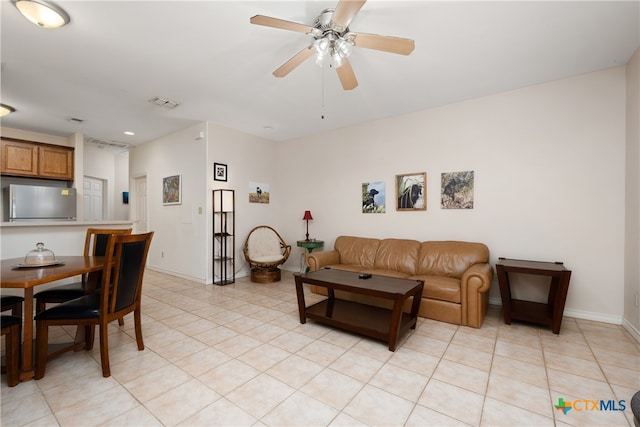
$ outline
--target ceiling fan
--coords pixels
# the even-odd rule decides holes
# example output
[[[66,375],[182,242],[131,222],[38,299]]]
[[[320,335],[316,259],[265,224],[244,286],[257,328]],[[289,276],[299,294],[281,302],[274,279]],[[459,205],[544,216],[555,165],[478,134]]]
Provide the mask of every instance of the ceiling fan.
[[[321,64],[326,57],[330,58],[336,70],[344,90],[351,90],[359,85],[350,62],[348,58],[353,47],[360,47],[388,52],[397,54],[408,55],[414,50],[414,41],[410,39],[364,33],[351,32],[348,27],[367,0],[339,0],[335,9],[326,9],[317,17],[313,26],[298,23],[261,15],[252,16],[249,23],[309,34],[313,38],[312,42],[273,72],[274,77],[284,77],[315,53],[317,63]]]

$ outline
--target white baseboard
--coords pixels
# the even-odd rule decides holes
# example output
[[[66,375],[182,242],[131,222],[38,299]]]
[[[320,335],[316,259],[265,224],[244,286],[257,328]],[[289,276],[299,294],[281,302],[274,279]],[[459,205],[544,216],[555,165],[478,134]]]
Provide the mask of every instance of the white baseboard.
[[[640,331],[635,327],[627,320],[623,318],[622,325],[625,330],[639,343],[640,343]]]
[[[578,310],[569,309],[565,309],[564,314],[565,316],[579,319],[588,320],[606,323],[619,325],[623,325],[623,320],[622,316],[617,316],[600,313],[590,312]],[[489,304],[498,306],[502,306],[501,298],[489,298]]]
[[[207,283],[204,279],[191,276],[178,273],[174,271],[169,270],[165,270],[157,267],[154,267],[147,265],[146,269],[157,272],[173,276],[180,278],[189,280],[200,283],[207,284],[211,284],[211,282]]]

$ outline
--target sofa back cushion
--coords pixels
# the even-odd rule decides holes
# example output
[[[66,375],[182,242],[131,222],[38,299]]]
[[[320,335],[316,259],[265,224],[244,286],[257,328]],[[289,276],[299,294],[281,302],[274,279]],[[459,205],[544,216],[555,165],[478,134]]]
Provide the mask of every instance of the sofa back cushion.
[[[334,243],[334,247],[340,255],[340,264],[357,265],[367,268],[373,268],[375,258],[379,243],[379,239],[367,238],[348,236],[339,236]]]
[[[417,267],[421,244],[419,241],[403,239],[385,239],[380,241],[375,258],[374,267],[377,270],[389,270],[402,272],[408,275],[415,275]]]
[[[417,275],[424,275],[445,276],[460,279],[465,271],[472,265],[478,263],[486,263],[489,259],[489,251],[486,245],[481,243],[454,241],[428,241],[422,243],[418,262]]]

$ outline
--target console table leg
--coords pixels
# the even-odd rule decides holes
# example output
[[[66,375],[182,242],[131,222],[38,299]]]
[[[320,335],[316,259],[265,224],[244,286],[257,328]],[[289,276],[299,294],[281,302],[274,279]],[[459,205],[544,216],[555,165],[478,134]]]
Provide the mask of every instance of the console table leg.
[[[509,279],[508,274],[505,270],[501,265],[497,265],[496,269],[497,273],[501,296],[504,320],[505,324],[511,324],[511,293]]]
[[[553,277],[557,284],[554,297],[552,319],[552,330],[554,334],[559,334],[561,326],[564,308],[568,291],[569,284],[571,273],[571,271],[563,271],[559,278]]]

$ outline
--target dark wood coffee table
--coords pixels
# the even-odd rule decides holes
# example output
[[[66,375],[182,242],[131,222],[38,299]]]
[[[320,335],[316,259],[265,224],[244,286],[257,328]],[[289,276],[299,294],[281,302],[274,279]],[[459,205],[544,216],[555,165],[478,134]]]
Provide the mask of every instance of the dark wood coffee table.
[[[388,342],[389,351],[395,351],[398,338],[410,329],[415,329],[424,285],[423,281],[387,277],[374,275],[367,279],[361,279],[357,273],[326,268],[305,274],[295,276],[300,322],[304,324],[307,318],[339,328]],[[335,289],[393,301],[393,310],[335,298]],[[327,288],[328,298],[306,308],[303,287],[304,283],[315,285]],[[405,301],[410,297],[414,297],[410,313],[404,313],[402,309]]]

